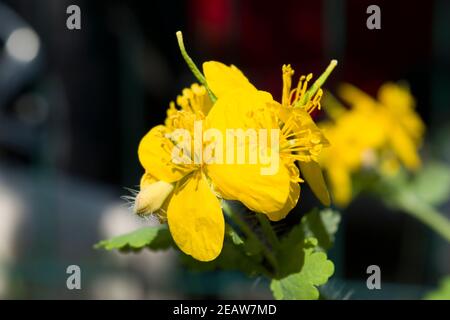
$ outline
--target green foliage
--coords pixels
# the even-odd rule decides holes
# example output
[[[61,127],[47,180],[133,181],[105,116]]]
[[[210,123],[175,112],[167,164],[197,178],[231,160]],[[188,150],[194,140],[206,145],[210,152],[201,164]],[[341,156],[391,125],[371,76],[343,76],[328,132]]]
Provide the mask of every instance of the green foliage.
[[[341,217],[338,212],[331,209],[325,209],[320,211],[318,210],[314,210],[312,211],[302,219],[302,226],[306,237],[315,237],[318,241],[318,245],[321,249],[326,250],[330,249],[334,242],[334,237],[336,232],[337,232]]]
[[[437,162],[429,162],[416,172],[412,173],[400,168],[398,173],[392,176],[386,175],[377,175],[374,171],[364,172],[355,175],[354,180],[355,184],[358,185],[358,190],[374,194],[389,207],[400,212],[406,213],[423,223],[446,240],[450,242],[450,219],[444,214],[438,211],[438,206],[449,200],[450,194],[450,167],[445,164]]]
[[[281,277],[301,271],[304,261],[304,256],[303,249],[312,248],[317,251],[325,251],[331,248],[334,242],[334,236],[337,231],[340,220],[340,214],[336,211],[330,209],[326,209],[321,211],[315,209],[303,217],[300,224],[292,228],[290,232],[286,236],[282,238],[276,252],[279,263],[279,271],[278,275]]]
[[[435,162],[431,162],[422,168],[408,186],[409,190],[418,196],[422,200],[432,205],[439,205],[448,200],[450,193],[450,168],[446,165]]]
[[[265,275],[266,272],[261,264],[262,257],[261,255],[251,256],[247,255],[243,249],[243,245],[236,245],[229,241],[225,241],[221,253],[215,260],[207,262],[201,262],[187,255],[183,254],[180,257],[183,264],[191,270],[204,272],[207,271],[221,270],[232,271],[240,271],[250,276]]]
[[[430,292],[425,295],[424,299],[429,300],[450,300],[450,276],[448,276],[441,280],[441,281],[438,288],[437,289]]]
[[[239,246],[244,244],[244,241],[240,235],[228,225],[226,225],[226,231],[225,231],[227,235],[229,235],[230,238],[235,245]]]
[[[185,255],[181,255],[182,263],[192,270],[199,271],[225,270],[240,271],[251,276],[255,276],[261,274],[266,274],[266,272],[261,265],[262,258],[260,245],[255,238],[244,239],[232,228],[228,225],[226,225],[226,235],[228,236],[225,240],[221,253],[215,260],[207,262],[201,262],[194,259],[190,256]]]
[[[280,240],[275,252],[276,257],[278,264],[277,278],[282,278],[292,274],[298,273],[302,268],[304,264],[304,251],[305,247],[313,247],[317,244],[317,240],[313,238],[305,242],[305,235],[301,224],[296,225],[289,233]]]
[[[155,226],[142,228],[127,234],[122,235],[106,240],[101,241],[95,245],[95,248],[102,248],[108,250],[119,249],[117,250],[127,251],[131,250],[135,251],[146,247],[153,250],[166,249],[171,246],[173,242],[169,231],[166,225],[159,225]]]
[[[448,200],[450,196],[450,168],[444,164],[436,162],[431,162],[412,175],[407,173],[405,170],[401,170],[394,176],[383,176],[380,183],[377,179],[377,183],[373,183],[369,190],[374,192],[387,202],[391,202],[395,205],[398,197],[405,193],[413,195],[420,201],[433,206],[438,206]]]
[[[237,232],[228,225],[226,227],[226,233],[230,238],[233,244],[239,247],[239,249],[245,253],[245,255],[250,256],[255,256],[260,254],[261,250],[260,245],[256,237],[251,237],[244,240],[241,236],[237,234]]]
[[[307,249],[303,248],[304,259],[303,266],[299,272],[288,275],[286,277],[279,279],[273,279],[270,286],[274,296],[278,300],[282,299],[287,300],[306,300],[319,299],[319,293],[317,286],[324,284],[328,281],[328,279],[334,272],[334,266],[332,262],[328,260],[326,254],[322,252],[316,252],[311,248]]]
[[[334,264],[326,257],[325,250],[330,248],[333,243],[340,219],[338,212],[328,209],[323,211],[313,210],[302,218],[301,222],[294,226],[285,236],[278,238],[266,217],[262,215],[258,216],[259,224],[241,225],[246,233],[241,233],[227,224],[225,241],[221,253],[215,260],[208,262],[201,262],[181,253],[181,260],[187,267],[199,271],[226,270],[240,271],[251,276],[265,276],[271,280],[271,288],[276,299],[316,299],[320,296],[317,286],[324,284],[334,272]],[[99,242],[95,247],[109,250],[134,251],[146,248],[153,250],[165,249],[171,246],[175,247],[169,231],[165,224],[152,227],[145,227],[130,233]]]
[[[334,234],[336,233],[340,219],[339,214],[333,210],[327,209],[322,211],[314,210],[303,217],[301,223],[296,226],[285,236],[280,240],[276,254],[279,265],[278,275],[273,279],[270,286],[274,296],[277,299],[318,299],[319,295],[318,286],[326,283],[328,279],[334,272],[334,265],[328,258],[324,251],[330,248],[334,241]]]

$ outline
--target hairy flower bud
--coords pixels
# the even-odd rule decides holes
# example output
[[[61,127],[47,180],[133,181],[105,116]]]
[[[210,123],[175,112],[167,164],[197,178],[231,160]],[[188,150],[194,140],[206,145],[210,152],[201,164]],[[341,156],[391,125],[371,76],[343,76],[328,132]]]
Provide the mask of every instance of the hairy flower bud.
[[[140,191],[136,197],[134,209],[136,214],[141,215],[147,215],[151,214],[155,212],[161,208],[164,202],[173,190],[174,188],[173,184],[162,181],[157,181],[145,187]]]

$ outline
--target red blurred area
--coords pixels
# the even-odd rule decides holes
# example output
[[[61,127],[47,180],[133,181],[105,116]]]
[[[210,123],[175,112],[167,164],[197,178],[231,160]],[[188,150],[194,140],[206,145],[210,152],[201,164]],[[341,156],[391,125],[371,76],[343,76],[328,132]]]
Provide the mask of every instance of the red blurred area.
[[[344,17],[339,16],[340,12],[324,14],[326,1],[288,1],[278,2],[263,0],[236,1],[230,0],[194,0],[189,10],[199,46],[206,49],[208,58],[236,64],[262,89],[277,93],[281,91],[280,68],[283,63],[291,63],[297,71],[297,75],[312,72],[316,75],[321,72],[328,62],[323,51],[327,40],[323,35],[330,31],[323,27],[333,28],[333,21],[324,21],[325,16],[334,19],[344,19],[343,29],[344,38],[336,40],[342,42],[343,50],[338,69],[331,80],[332,84],[337,79],[358,84],[362,88],[374,94],[381,83],[387,80],[398,80],[412,76],[419,76],[426,69],[431,57],[432,21],[432,6],[412,6],[408,1],[376,1],[356,0],[342,1]],[[370,30],[366,29],[367,7],[372,4],[380,5],[382,16],[382,30]]]

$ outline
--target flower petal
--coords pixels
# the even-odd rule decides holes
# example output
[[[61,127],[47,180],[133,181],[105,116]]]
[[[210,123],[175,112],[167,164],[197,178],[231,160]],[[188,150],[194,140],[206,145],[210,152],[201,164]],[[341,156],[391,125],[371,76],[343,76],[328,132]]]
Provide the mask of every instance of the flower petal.
[[[219,200],[214,195],[202,173],[199,171],[178,183],[169,205],[167,215],[168,223],[170,231],[175,242],[182,251],[200,261],[210,261],[216,258],[220,253],[222,249],[224,237],[224,219]]]
[[[290,172],[281,160],[278,152],[271,153],[270,148],[265,149],[266,153],[274,156],[269,163],[262,163],[261,158],[258,156],[255,162],[248,162],[250,151],[256,151],[250,137],[246,136],[242,144],[236,143],[228,147],[228,141],[224,141],[222,147],[223,163],[213,163],[206,166],[207,174],[224,198],[230,200],[238,200],[250,209],[257,212],[269,214],[278,212],[284,208],[288,199],[290,187]],[[231,139],[227,132],[232,129],[240,129],[246,132],[250,129],[254,129],[257,135],[262,124],[256,118],[263,120],[264,109],[267,103],[273,103],[272,95],[261,91],[248,91],[236,90],[219,98],[207,117],[207,127],[219,130],[226,139]],[[246,159],[243,163],[236,162],[236,155],[240,152],[244,152]],[[268,124],[264,124],[264,129],[278,129],[278,124],[272,124],[267,120]],[[234,161],[225,160],[229,154],[234,151]]]
[[[338,166],[334,166],[330,168],[327,171],[330,182],[332,189],[333,198],[337,205],[343,207],[347,205],[350,201],[352,196],[352,184],[351,180],[350,173],[345,167]]]
[[[158,125],[150,130],[143,138],[140,143],[138,150],[138,154],[140,162],[147,172],[157,180],[161,180],[169,183],[177,181],[193,170],[192,166],[180,164],[175,164],[172,160],[172,151],[175,145],[164,135],[169,132],[166,127],[162,125]]]
[[[261,165],[243,164],[212,164],[207,166],[207,173],[222,196],[224,198],[228,200],[237,200],[241,202],[252,211],[258,212],[266,214],[270,217],[271,215],[276,216],[279,211],[285,208],[290,192],[290,178],[289,173],[284,165],[280,165],[278,172],[272,175],[261,175]]]
[[[390,141],[392,145],[393,150],[394,150],[398,157],[408,169],[413,170],[417,170],[421,165],[421,160],[419,156],[415,145],[412,139],[405,132],[405,131],[400,128],[395,128],[390,136]]]
[[[256,119],[256,115],[261,115],[268,106],[272,106],[277,103],[273,99],[270,93],[263,91],[247,91],[239,89],[235,89],[234,91],[231,91],[219,98],[211,110],[206,118],[206,127],[218,129],[225,134],[227,129],[253,129],[258,130],[261,128],[261,124]],[[278,124],[271,124],[264,123],[264,129],[279,129]]]
[[[330,198],[328,190],[323,177],[321,169],[318,163],[314,162],[315,161],[303,162],[299,161],[299,164],[302,175],[305,179],[313,192],[318,199],[326,206],[330,206]]]
[[[297,182],[291,181],[290,184],[289,191],[289,195],[287,201],[286,201],[284,206],[281,210],[273,212],[268,212],[267,214],[268,218],[272,221],[278,221],[284,219],[291,210],[297,205],[300,195],[300,189],[301,191],[300,184]]]
[[[142,176],[140,182],[140,189],[143,189],[148,186],[158,181],[156,178],[149,173],[147,172],[145,172]]]
[[[204,63],[203,64],[203,72],[205,76],[207,83],[209,87],[216,96],[218,98],[227,93],[234,90],[239,89],[246,91],[256,91],[256,89],[239,69],[233,65],[229,66],[219,62],[213,61],[209,61]]]
[[[374,109],[372,108],[377,108],[377,101],[369,95],[363,91],[356,87],[350,84],[345,83],[340,85],[338,89],[339,96],[346,102],[351,105],[353,110],[364,110],[368,111]]]

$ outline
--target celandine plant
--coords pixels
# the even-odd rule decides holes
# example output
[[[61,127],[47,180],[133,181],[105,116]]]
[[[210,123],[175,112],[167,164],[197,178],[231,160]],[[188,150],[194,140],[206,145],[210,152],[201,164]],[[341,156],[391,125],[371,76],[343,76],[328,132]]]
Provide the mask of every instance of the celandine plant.
[[[415,100],[405,84],[385,83],[379,89],[376,99],[350,84],[342,84],[338,91],[338,95],[349,107],[345,106],[328,92],[325,96],[324,107],[330,119],[319,124],[331,145],[321,153],[319,161],[325,172],[331,187],[334,203],[344,208],[361,193],[368,193],[377,197],[389,207],[410,215],[422,222],[450,243],[450,220],[437,209],[448,200],[450,193],[450,168],[445,164],[429,158],[421,159],[419,150],[422,145],[425,127],[420,117],[415,111]],[[450,299],[450,276],[442,278],[439,288],[427,294],[424,299]]]
[[[300,77],[296,86],[292,87],[293,69],[287,64],[282,69],[283,90],[281,101],[275,101],[270,93],[256,89],[238,68],[213,61],[204,62],[202,74],[185,51],[181,33],[177,34],[182,55],[200,83],[183,90],[176,100],[170,104],[164,124],[152,128],[141,141],[138,151],[140,161],[145,170],[134,205],[135,213],[140,216],[156,216],[162,224],[143,228],[129,234],[100,242],[97,246],[109,249],[163,249],[171,246],[179,249],[190,266],[204,270],[239,270],[253,276],[264,276],[270,279],[272,291],[276,299],[319,299],[318,286],[325,284],[334,271],[333,263],[327,258],[326,251],[332,244],[340,216],[329,209],[323,210],[316,209],[304,215],[299,224],[290,226],[288,232],[281,236],[275,231],[272,222],[284,219],[299,203],[301,184],[306,181],[322,204],[329,207],[330,199],[319,164],[319,159],[329,143],[310,115],[313,110],[321,108],[322,86],[338,62],[333,60],[323,74],[310,85],[312,74]]]
[[[319,124],[332,145],[321,153],[319,161],[325,171],[331,187],[334,203],[341,207],[346,207],[360,192],[367,192],[377,196],[387,205],[413,216],[428,226],[450,242],[450,221],[435,208],[447,200],[450,194],[450,170],[448,166],[433,160],[423,163],[419,153],[425,130],[424,124],[415,110],[415,100],[405,84],[386,83],[381,86],[375,99],[352,85],[342,84],[338,91],[338,96],[349,105],[348,109],[329,93],[325,96],[324,107],[330,119]]]

